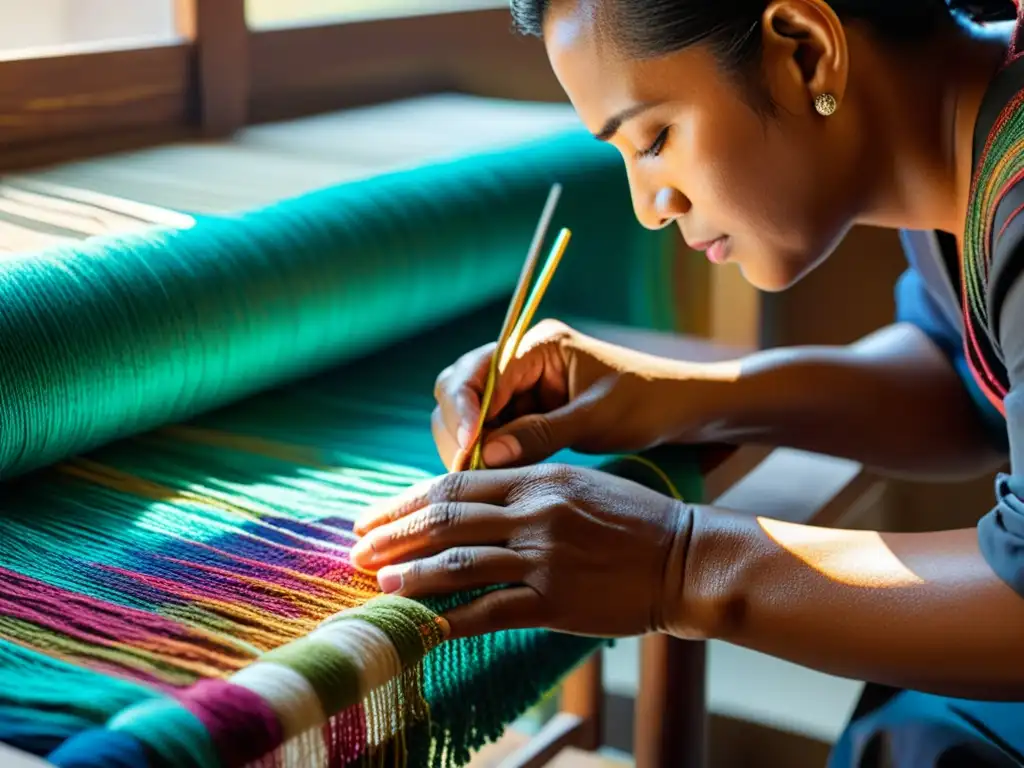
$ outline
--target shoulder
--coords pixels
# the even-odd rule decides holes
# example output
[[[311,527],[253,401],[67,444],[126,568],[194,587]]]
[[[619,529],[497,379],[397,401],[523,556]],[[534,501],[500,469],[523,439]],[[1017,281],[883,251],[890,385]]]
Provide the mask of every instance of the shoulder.
[[[1014,303],[1019,303],[1021,290],[1014,290],[1024,269],[1024,178],[1011,185],[1001,198],[994,214],[991,227],[991,254],[988,265],[986,297],[990,328],[995,339],[1002,339],[1004,332],[1004,315],[1011,297],[1015,299]]]
[[[962,274],[965,301],[968,309],[986,327],[995,342],[1001,337],[1001,319],[1005,302],[1024,265],[1024,78],[1019,88],[1009,95],[993,123],[979,154],[964,234]]]

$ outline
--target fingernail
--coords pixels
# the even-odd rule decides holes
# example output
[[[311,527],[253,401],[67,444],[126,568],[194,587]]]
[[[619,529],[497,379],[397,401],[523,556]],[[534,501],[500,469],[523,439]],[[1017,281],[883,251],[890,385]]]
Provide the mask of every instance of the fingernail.
[[[398,591],[402,588],[404,580],[402,570],[395,568],[384,568],[378,574],[378,583],[381,590],[386,593],[394,593]]]
[[[510,435],[504,435],[488,442],[484,447],[483,456],[484,463],[490,466],[497,466],[506,465],[518,459],[522,450],[519,441]]]
[[[442,616],[438,616],[436,619],[436,622],[443,635],[445,638],[449,637],[451,633],[451,629],[450,624],[447,619]]]
[[[449,471],[454,473],[463,471],[467,458],[466,451],[462,449],[459,449],[453,458]]]
[[[457,441],[460,448],[466,448],[469,444],[471,439],[472,433],[470,429],[467,425],[461,425],[457,431]]]
[[[366,538],[362,538],[354,545],[350,552],[350,559],[358,563],[368,564],[375,559],[375,554],[371,542]]]

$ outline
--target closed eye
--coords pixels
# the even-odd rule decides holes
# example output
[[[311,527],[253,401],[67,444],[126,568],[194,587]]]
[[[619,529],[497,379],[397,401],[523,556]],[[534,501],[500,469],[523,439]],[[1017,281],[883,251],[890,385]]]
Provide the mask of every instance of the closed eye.
[[[669,134],[669,127],[665,127],[658,135],[652,144],[646,149],[639,152],[639,156],[645,158],[658,156],[663,150]]]

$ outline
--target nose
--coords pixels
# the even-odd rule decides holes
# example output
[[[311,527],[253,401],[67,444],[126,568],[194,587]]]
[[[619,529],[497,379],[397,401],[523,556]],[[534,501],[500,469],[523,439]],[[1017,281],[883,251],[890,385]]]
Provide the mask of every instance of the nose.
[[[661,229],[671,224],[690,210],[690,201],[678,190],[672,187],[658,187],[652,190],[641,189],[639,184],[632,184],[634,206],[636,217],[643,226],[651,230]]]

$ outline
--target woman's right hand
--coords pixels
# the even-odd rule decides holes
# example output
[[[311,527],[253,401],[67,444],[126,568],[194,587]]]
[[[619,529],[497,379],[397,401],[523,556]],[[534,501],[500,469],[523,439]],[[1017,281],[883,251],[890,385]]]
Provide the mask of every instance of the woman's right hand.
[[[670,382],[655,369],[671,364],[584,335],[557,321],[545,321],[528,331],[515,358],[509,363],[493,396],[485,428],[483,460],[489,468],[532,465],[567,447],[584,453],[617,453],[649,448],[687,432],[686,426],[680,423],[677,396],[684,396],[678,381]],[[478,425],[479,409],[495,344],[470,351],[438,376],[435,394],[439,406],[434,410],[432,426],[436,445],[445,464],[451,470],[463,470]],[[674,383],[669,393],[664,385]]]

